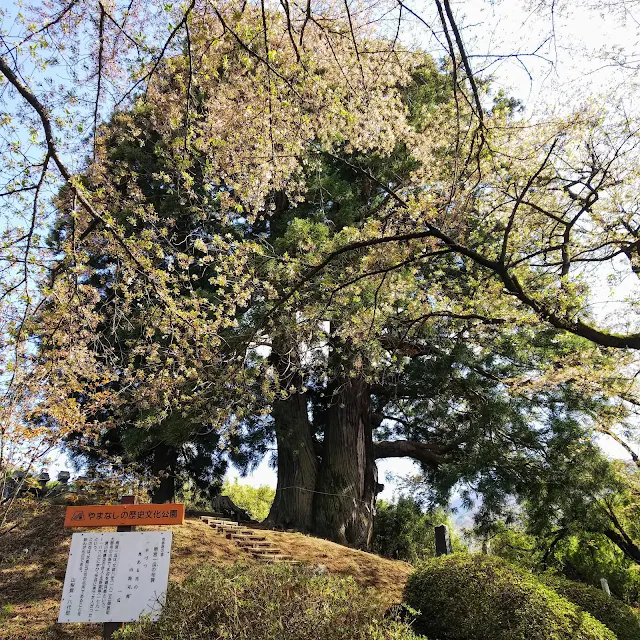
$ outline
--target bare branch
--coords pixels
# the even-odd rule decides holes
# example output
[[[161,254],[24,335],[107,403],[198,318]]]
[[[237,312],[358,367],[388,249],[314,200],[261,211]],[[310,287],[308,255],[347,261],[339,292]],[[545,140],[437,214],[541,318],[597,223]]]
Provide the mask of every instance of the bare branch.
[[[459,30],[452,12],[449,0],[443,0],[445,10],[457,44],[457,48],[466,72],[467,79],[471,87],[475,102],[477,114],[481,127],[484,128],[484,118],[482,105],[480,99],[476,81],[468,58],[465,49]],[[440,5],[439,0],[435,2]]]
[[[550,147],[543,161],[535,172],[530,177],[522,191],[517,196],[509,219],[504,233],[501,251],[498,261],[504,263],[508,247],[509,235],[513,227],[516,215],[524,197],[525,197],[537,179],[545,168],[557,144],[557,138]]]
[[[195,5],[195,0],[191,0],[191,2],[185,11],[181,19],[178,23],[172,30],[150,70],[141,78],[123,95],[115,106],[116,108],[122,104],[142,83],[151,79],[155,73],[164,58],[166,51],[176,35],[187,21],[191,12]]]
[[[99,3],[100,11],[98,30],[99,47],[98,51],[97,72],[97,85],[93,116],[94,124],[94,134],[93,157],[95,162],[97,147],[97,137],[98,123],[99,107],[101,95],[101,87],[103,67],[104,37],[104,33],[105,11],[101,2]]]

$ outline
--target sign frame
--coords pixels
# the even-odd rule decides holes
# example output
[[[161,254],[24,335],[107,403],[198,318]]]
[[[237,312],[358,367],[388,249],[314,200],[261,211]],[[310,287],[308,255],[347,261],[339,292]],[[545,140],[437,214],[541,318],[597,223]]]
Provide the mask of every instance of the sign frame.
[[[64,526],[69,528],[80,527],[85,528],[123,526],[146,526],[179,525],[184,524],[185,514],[185,504],[166,504],[130,504],[106,505],[68,506],[65,515]]]
[[[171,531],[141,531],[137,532],[79,532],[73,534],[60,606],[58,623],[103,623],[108,624],[137,621],[144,614],[156,618],[166,597],[173,535]]]

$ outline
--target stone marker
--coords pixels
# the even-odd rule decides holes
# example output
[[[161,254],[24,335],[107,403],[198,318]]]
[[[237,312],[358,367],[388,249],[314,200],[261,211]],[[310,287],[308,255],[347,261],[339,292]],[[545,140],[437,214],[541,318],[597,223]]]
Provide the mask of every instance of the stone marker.
[[[436,556],[447,555],[452,553],[449,532],[447,526],[443,524],[435,527]]]
[[[47,483],[50,481],[50,476],[46,471],[42,471],[38,477],[37,479],[40,486],[40,490],[43,495],[45,491]]]

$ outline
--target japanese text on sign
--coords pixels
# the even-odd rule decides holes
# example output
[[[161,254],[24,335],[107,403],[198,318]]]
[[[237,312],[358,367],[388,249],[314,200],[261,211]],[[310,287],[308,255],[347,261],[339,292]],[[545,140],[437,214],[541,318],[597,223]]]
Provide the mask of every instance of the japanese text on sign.
[[[73,533],[58,622],[132,622],[147,614],[156,619],[166,594],[172,536],[171,532],[153,532],[98,533]]]
[[[95,527],[116,526],[125,524],[129,525],[167,525],[184,524],[184,504],[165,504],[163,505],[108,505],[74,506],[67,507],[65,521],[65,527]]]

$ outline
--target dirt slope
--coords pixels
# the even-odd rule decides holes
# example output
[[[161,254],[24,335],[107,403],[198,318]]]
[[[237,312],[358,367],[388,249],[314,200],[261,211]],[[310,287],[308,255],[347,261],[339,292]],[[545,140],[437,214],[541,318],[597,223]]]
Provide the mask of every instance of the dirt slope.
[[[60,625],[56,623],[72,530],[63,528],[65,507],[45,504],[24,503],[13,514],[12,520],[16,527],[0,537],[0,640],[100,639],[100,627],[96,625]],[[386,604],[399,602],[411,566],[405,563],[383,559],[378,556],[349,549],[333,543],[296,533],[264,531],[266,538],[283,551],[301,561],[326,566],[329,571],[352,576],[364,586],[375,588],[382,601]],[[174,534],[170,574],[170,581],[182,581],[189,571],[207,562],[226,565],[238,562],[248,563],[253,561],[251,556],[198,519],[188,519],[184,526],[171,528]],[[92,529],[97,531],[114,529]]]

